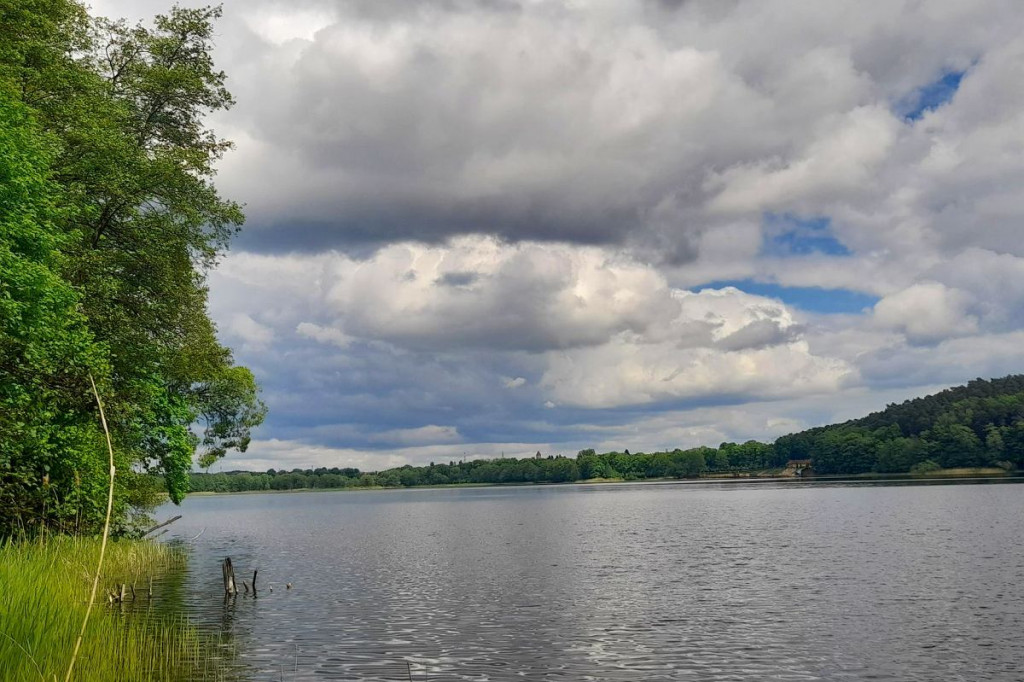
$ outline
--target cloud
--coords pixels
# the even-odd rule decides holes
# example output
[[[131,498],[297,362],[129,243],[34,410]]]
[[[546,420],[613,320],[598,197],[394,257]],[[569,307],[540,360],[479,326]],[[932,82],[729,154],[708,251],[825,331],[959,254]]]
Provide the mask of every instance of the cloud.
[[[227,324],[222,326],[228,337],[242,341],[243,349],[252,350],[261,350],[266,348],[274,338],[274,333],[273,329],[258,322],[245,313],[235,313],[228,318]]]
[[[788,209],[860,197],[868,207],[872,186],[917,127],[902,124],[898,107],[947,73],[967,71],[961,89],[984,88],[983,71],[1014,63],[1011,47],[1021,28],[1010,1],[921,4],[897,1],[867,8],[856,2],[837,2],[828,10],[789,0],[708,4],[627,0],[613,4],[529,0],[403,3],[311,0],[285,7],[271,0],[226,3],[220,56],[240,105],[218,121],[240,146],[222,165],[221,186],[248,203],[251,226],[244,243],[267,250],[342,248],[350,250],[413,238],[434,241],[465,233],[495,234],[505,239],[625,245],[670,263],[693,261],[703,234],[724,224],[720,210],[750,213],[772,207]],[[147,5],[106,0],[97,4],[98,11],[146,15]]]
[[[903,386],[946,386],[963,383],[975,377],[994,377],[1021,372],[1020,348],[1024,340],[1024,332],[1016,332],[949,339],[928,346],[922,345],[907,347],[896,345],[879,347],[861,357],[859,364],[862,374],[872,387]]]
[[[295,327],[300,335],[344,347],[353,340],[387,344],[389,360],[412,353],[530,353],[545,403],[602,408],[724,395],[779,396],[833,390],[856,373],[845,362],[811,354],[802,328],[790,310],[778,300],[751,295],[732,287],[692,292],[671,288],[655,269],[593,247],[553,247],[529,243],[509,245],[482,238],[464,238],[447,247],[402,243],[382,249],[370,260],[356,261],[337,253],[325,264],[322,256],[310,257],[311,267],[290,265],[285,269],[321,272],[320,288],[309,291],[310,299],[297,307],[340,321],[341,327],[304,322]],[[245,256],[244,281],[251,292],[259,281],[271,287],[274,280],[257,272],[264,263],[271,271],[282,267],[274,257]],[[438,283],[447,272],[475,272],[472,283],[455,287]],[[496,376],[507,388],[527,387],[525,375]],[[307,257],[292,255],[290,261],[300,261]],[[225,272],[238,271],[233,264]]]
[[[341,347],[345,347],[351,342],[351,338],[338,329],[330,328],[307,322],[303,322],[296,326],[296,332],[303,336],[325,343],[329,343]]]
[[[709,177],[705,184],[715,195],[708,203],[712,212],[744,213],[774,211],[796,207],[820,205],[824,201],[840,199],[860,193],[886,158],[890,147],[894,143],[899,123],[890,111],[883,107],[876,105],[857,108],[833,120],[824,121],[819,132],[811,138],[805,149],[784,162],[765,160],[735,166],[719,174]]]
[[[734,351],[746,349],[756,349],[780,345],[796,339],[798,335],[798,329],[793,326],[783,327],[778,321],[761,319],[754,321],[724,337],[716,344],[718,348],[729,351]]]
[[[967,313],[969,299],[962,291],[951,289],[938,282],[926,282],[914,285],[879,301],[874,308],[875,321],[882,326],[902,330],[912,342],[932,342],[952,336],[969,335],[977,330],[977,319]]]
[[[834,392],[852,375],[852,369],[840,361],[811,355],[805,342],[743,352],[716,352],[709,349],[691,349],[684,351],[665,343],[648,346],[641,352],[627,342],[621,341],[593,349],[587,349],[555,356],[542,381],[557,401],[569,404],[594,408],[607,408],[674,400],[739,395],[752,399]]]
[[[408,445],[449,444],[458,443],[463,440],[456,427],[452,426],[427,425],[422,427],[390,430],[376,433],[371,437],[371,441],[382,443]]]
[[[658,320],[675,315],[679,307],[662,277],[652,269],[600,249],[525,243],[510,246],[487,238],[465,237],[442,247],[403,242],[385,247],[366,260],[358,261],[339,255],[335,257],[333,280],[323,302],[342,323],[346,334],[383,340],[411,348],[478,348],[538,351],[602,343],[621,330],[641,332]]]
[[[1000,333],[1018,329],[1024,314],[1024,258],[973,248],[965,251],[933,267],[925,274],[933,277],[900,290],[880,300],[874,307],[874,321],[883,327],[903,331],[913,343],[927,343],[984,333]]]
[[[654,445],[778,435],[778,430],[858,415],[884,397],[907,396],[974,377],[1019,371],[1019,336],[1024,326],[1024,194],[1024,88],[1024,16],[1014,0],[807,3],[796,0],[570,2],[566,0],[300,0],[230,0],[218,27],[218,62],[239,105],[212,118],[215,128],[238,144],[219,166],[218,187],[224,195],[247,203],[248,222],[233,252],[211,276],[211,310],[227,343],[261,377],[271,409],[259,460],[419,461],[446,448],[493,453],[490,443],[519,444],[522,451],[635,443]],[[99,12],[144,16],[167,8],[155,0],[101,0]],[[823,294],[812,311],[785,303],[794,287]],[[866,305],[830,308],[828,291],[849,291]]]
[[[357,339],[385,342],[410,351],[485,349],[537,353],[617,344],[643,347],[657,343],[673,349],[702,348],[714,353],[761,349],[800,341],[800,328],[791,312],[778,300],[746,294],[736,288],[708,289],[696,293],[672,288],[655,268],[595,247],[558,247],[533,243],[503,244],[490,239],[465,237],[445,247],[402,242],[382,249],[368,260],[355,260],[338,253],[327,256],[289,256],[284,264],[280,258],[247,254],[228,258],[217,279],[230,278],[250,291],[266,289],[268,295],[259,297],[266,316],[279,318],[289,310],[313,311],[334,323],[302,321],[294,327],[300,336],[343,347]],[[282,298],[274,305],[277,284],[273,273],[282,271],[316,273],[318,286],[305,289],[300,299]],[[505,379],[507,388],[525,385],[526,378]],[[461,283],[453,287],[445,278],[454,272]]]
[[[275,0],[227,2],[219,33],[218,63],[227,71],[239,105],[213,122],[239,146],[219,167],[223,193],[246,202],[249,221],[240,243],[265,252],[343,250],[362,257],[381,245],[411,240],[439,243],[459,234],[486,234],[509,240],[626,247],[650,262],[701,265],[705,253],[734,280],[759,268],[750,249],[759,239],[763,211],[832,218],[836,238],[877,271],[913,273],[970,246],[1021,254],[1015,233],[1023,208],[1018,193],[1024,165],[1013,144],[1019,137],[1023,94],[1015,87],[1024,53],[1024,23],[1012,0],[918,3],[898,0],[865,8],[861,2],[835,2],[827,9],[792,0],[742,1],[721,4],[660,2],[576,3],[558,0],[446,1],[415,3],[307,0],[285,6]],[[942,100],[915,120],[905,120],[905,109],[951,72],[963,76],[944,85]],[[164,5],[105,0],[96,4],[98,12],[144,16]],[[722,240],[744,228],[745,243],[723,251]],[[805,280],[826,275],[807,270]]]

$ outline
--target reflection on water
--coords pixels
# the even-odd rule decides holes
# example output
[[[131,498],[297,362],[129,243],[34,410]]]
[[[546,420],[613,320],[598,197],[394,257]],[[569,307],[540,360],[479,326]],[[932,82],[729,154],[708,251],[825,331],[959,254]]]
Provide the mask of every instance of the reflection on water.
[[[224,633],[245,677],[258,680],[452,680],[1014,680],[1022,678],[1024,607],[1017,595],[1024,580],[1024,555],[1016,545],[1024,509],[1024,487],[1005,483],[989,485],[750,484],[576,486],[266,494],[188,498],[171,535],[191,541],[188,574],[164,587],[197,624]],[[243,595],[224,603],[220,561],[230,555],[240,581],[259,568],[259,598]]]

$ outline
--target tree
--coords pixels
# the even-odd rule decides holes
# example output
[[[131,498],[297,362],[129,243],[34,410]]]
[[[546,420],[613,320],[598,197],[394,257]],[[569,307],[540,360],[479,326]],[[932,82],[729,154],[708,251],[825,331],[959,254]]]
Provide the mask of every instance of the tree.
[[[1005,443],[1002,434],[1002,430],[993,424],[988,424],[985,430],[985,457],[988,462],[998,462],[1004,459],[1005,449]]]
[[[980,439],[970,428],[962,424],[955,423],[950,420],[943,420],[925,434],[926,439],[935,444],[936,450],[936,461],[943,467],[968,467],[979,466],[984,463],[984,450]]]
[[[667,474],[678,478],[692,478],[697,477],[706,471],[707,467],[704,455],[704,449],[700,448],[685,451],[675,450],[671,457],[671,462]]]
[[[877,460],[878,441],[863,428],[844,425],[823,432],[817,439],[815,447],[812,451],[813,466],[816,473],[837,474],[852,474],[869,472],[875,468]]]
[[[875,471],[882,473],[898,473],[907,472],[916,464],[927,458],[929,450],[921,440],[916,438],[905,438],[901,437],[879,443]]]
[[[2,432],[6,451],[21,453],[18,466],[29,476],[13,494],[23,500],[40,499],[42,487],[53,500],[46,513],[56,519],[73,512],[79,518],[95,495],[88,470],[96,428],[85,425],[94,415],[85,379],[91,369],[101,384],[118,456],[118,519],[153,502],[150,473],[161,474],[172,501],[179,502],[188,490],[188,476],[198,449],[205,467],[232,449],[244,451],[265,413],[252,373],[234,364],[230,351],[219,343],[207,310],[206,276],[243,220],[239,205],[221,198],[212,183],[214,164],[231,145],[204,127],[205,114],[232,105],[223,73],[214,68],[209,51],[219,8],[175,9],[156,18],[151,27],[91,19],[81,5],[71,0],[0,0],[0,87],[4,94],[3,109],[28,122],[2,126],[33,138],[27,141],[5,140],[25,152],[10,154],[1,194],[14,203],[22,193],[7,188],[36,186],[31,204],[9,209],[23,227],[4,231],[5,269],[15,268],[25,276],[3,278],[17,289],[10,300],[25,305],[4,332],[11,340],[0,379],[0,391],[67,440],[38,449],[39,428]],[[34,251],[24,248],[28,225],[43,237]],[[28,339],[45,339],[50,359],[44,361]],[[46,373],[62,355],[66,360],[59,382]],[[60,475],[43,478],[57,463]]]
[[[30,529],[45,522],[48,508],[50,519],[63,527],[74,521],[90,524],[101,519],[100,493],[105,490],[106,466],[98,448],[102,438],[92,412],[88,376],[92,372],[103,386],[108,373],[105,359],[78,310],[79,294],[60,277],[62,236],[57,223],[62,217],[61,188],[49,179],[54,144],[39,129],[28,108],[19,102],[7,83],[0,81],[0,537],[16,526]]]
[[[580,474],[576,462],[570,459],[564,458],[557,458],[552,460],[548,468],[548,472],[549,480],[553,482],[570,482],[580,479]]]

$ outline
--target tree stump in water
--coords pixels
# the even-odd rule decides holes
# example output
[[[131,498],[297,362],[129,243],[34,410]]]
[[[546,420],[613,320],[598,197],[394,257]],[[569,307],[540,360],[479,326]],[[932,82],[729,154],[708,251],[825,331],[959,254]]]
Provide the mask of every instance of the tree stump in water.
[[[225,592],[226,596],[234,596],[237,592],[233,567],[230,557],[226,557],[222,564]]]

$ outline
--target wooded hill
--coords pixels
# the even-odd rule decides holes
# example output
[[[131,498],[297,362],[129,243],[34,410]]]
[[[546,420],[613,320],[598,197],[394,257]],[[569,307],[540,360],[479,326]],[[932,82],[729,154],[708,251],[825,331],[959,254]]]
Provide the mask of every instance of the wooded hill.
[[[556,483],[598,478],[646,479],[653,478],[694,478],[702,475],[768,471],[784,467],[789,460],[811,459],[816,475],[840,474],[925,472],[945,467],[997,466],[1007,470],[1024,468],[1024,375],[1013,375],[1000,379],[975,381],[928,396],[893,405],[859,419],[783,436],[771,444],[754,441],[655,453],[608,452],[599,454],[590,449],[578,452],[574,458],[557,455],[434,463],[419,467],[407,466],[371,473],[350,469],[323,468],[282,471],[194,474],[192,478],[192,490],[216,492],[356,487],[400,487],[468,483]]]
[[[948,389],[933,395],[890,405],[884,410],[845,423],[816,428],[779,438],[774,444],[775,452],[787,459],[813,459],[815,473],[907,472],[915,468],[1001,466],[1008,469],[1024,468],[1024,375],[1011,375],[1003,378],[988,380],[977,379],[963,386]]]

